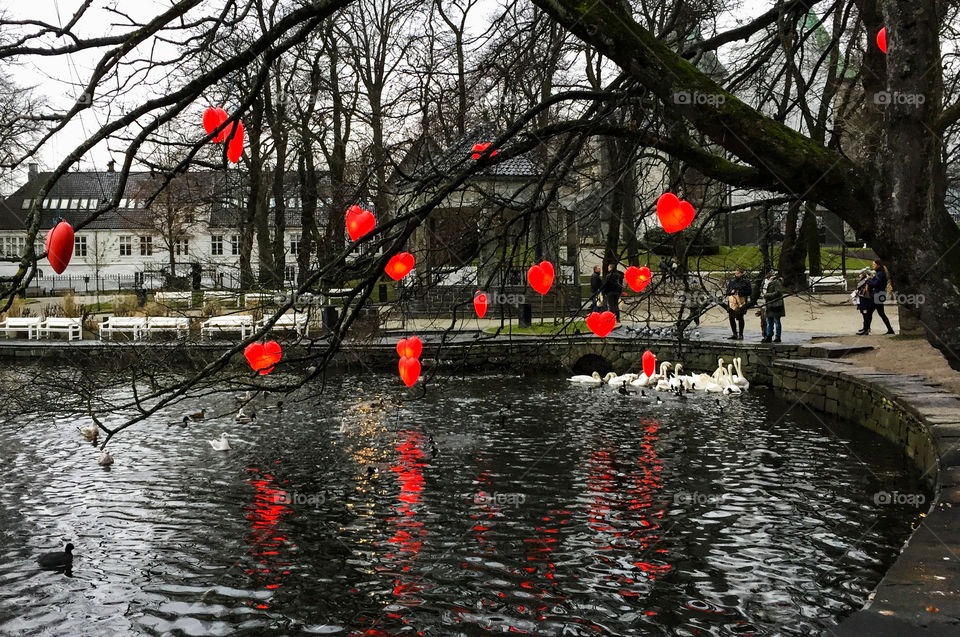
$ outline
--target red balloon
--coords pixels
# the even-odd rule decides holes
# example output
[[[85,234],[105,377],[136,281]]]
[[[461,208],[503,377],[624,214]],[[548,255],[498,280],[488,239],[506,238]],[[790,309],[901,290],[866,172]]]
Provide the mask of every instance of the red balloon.
[[[643,372],[648,378],[654,375],[656,367],[656,356],[650,351],[648,350],[643,353],[642,360]]]
[[[229,118],[228,113],[222,108],[219,107],[215,109],[217,119],[215,128],[225,123]],[[216,135],[213,141],[216,143],[220,143],[226,140],[233,127],[232,123],[226,127]],[[212,131],[212,128],[208,133]]]
[[[230,140],[227,151],[227,160],[233,163],[237,163],[242,155],[244,147],[244,127],[242,121],[236,121],[236,132]]]
[[[695,211],[691,204],[687,202],[679,200],[674,194],[668,192],[664,194],[658,199],[657,206],[657,215],[661,225],[667,233],[672,233],[680,231],[690,225],[695,215]]]
[[[74,252],[74,231],[71,225],[65,221],[60,221],[57,225],[48,232],[46,239],[47,258],[54,271],[58,274],[62,273],[67,267]]]
[[[204,111],[202,121],[205,132],[209,135],[222,123],[219,119],[218,113],[215,107],[210,106]]]
[[[388,262],[384,270],[388,276],[395,280],[399,280],[406,276],[413,268],[415,263],[413,255],[408,252],[402,252],[393,256]]]
[[[407,339],[400,339],[397,344],[396,348],[399,356],[402,357],[419,358],[422,352],[422,340],[415,336]]]
[[[276,342],[271,340],[265,344],[257,343],[252,343],[247,346],[244,351],[244,355],[253,370],[258,372],[262,375],[269,374],[280,360],[282,356],[282,350],[280,345]]]
[[[399,374],[401,379],[407,387],[411,387],[418,381],[421,371],[421,363],[417,358],[411,357],[402,357],[399,362]]]
[[[586,322],[589,329],[599,337],[603,338],[610,333],[616,324],[616,318],[614,314],[608,310],[602,313],[594,312],[587,317]]]
[[[491,142],[487,142],[485,143],[475,143],[472,148],[472,159],[475,160],[479,159],[482,153],[490,146]],[[495,156],[498,151],[494,149],[490,154],[491,157]]]
[[[876,40],[878,46],[885,55],[887,51],[886,30],[885,27],[878,32]]]
[[[640,292],[651,282],[651,270],[646,266],[641,267],[631,266],[625,270],[625,279],[629,286],[636,292]]]
[[[476,314],[477,314],[478,318],[483,318],[487,312],[488,304],[487,295],[483,292],[478,290],[474,298],[473,302]]]
[[[554,267],[549,261],[545,260],[530,267],[528,271],[528,281],[533,289],[544,296],[550,289],[554,280]]]
[[[374,229],[376,222],[374,215],[368,210],[363,209],[357,205],[353,205],[346,211],[346,229],[353,242]]]

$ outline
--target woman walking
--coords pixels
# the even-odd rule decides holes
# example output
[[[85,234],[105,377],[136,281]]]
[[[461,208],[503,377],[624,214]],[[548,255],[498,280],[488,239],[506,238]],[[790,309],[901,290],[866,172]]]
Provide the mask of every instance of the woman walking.
[[[765,302],[764,306],[766,318],[766,328],[765,335],[761,342],[769,342],[780,343],[782,327],[781,320],[785,315],[784,289],[782,281],[774,270],[768,278],[766,284],[766,290],[763,296]]]
[[[886,298],[889,279],[887,271],[882,261],[878,260],[873,261],[872,268],[875,274],[867,280],[865,285],[868,297],[865,301],[861,310],[864,314],[863,328],[856,334],[865,335],[869,334],[874,311],[878,314],[887,328],[886,334],[895,334],[889,319],[885,313],[884,305]]]

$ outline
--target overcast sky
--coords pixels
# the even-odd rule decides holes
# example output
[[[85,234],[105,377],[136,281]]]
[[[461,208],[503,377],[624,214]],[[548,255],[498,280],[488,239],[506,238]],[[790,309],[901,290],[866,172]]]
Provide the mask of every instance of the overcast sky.
[[[79,87],[86,83],[103,51],[95,51],[55,57],[38,56],[20,59],[15,66],[6,68],[21,86],[34,86],[56,106],[62,108],[68,108],[81,92]],[[125,29],[120,25],[124,19],[104,8],[118,7],[134,19],[145,20],[170,6],[169,0],[94,0],[95,9],[90,9],[74,29],[79,36],[102,36]],[[44,146],[38,159],[42,169],[52,169],[89,134],[120,113],[124,105],[114,104],[111,112],[98,108],[84,110],[78,118]],[[8,19],[34,19],[57,25],[66,25],[83,0],[0,0],[0,6]],[[728,16],[729,27],[747,21],[774,6],[774,0],[743,0],[742,7]],[[112,154],[106,145],[101,144],[86,155],[78,167],[83,170],[104,169],[111,156],[120,160],[121,154],[116,147]],[[497,0],[480,0],[490,8],[480,12],[486,16],[495,10]],[[146,96],[155,87],[144,89]],[[148,54],[145,46],[141,54]],[[162,45],[158,51],[163,55]]]

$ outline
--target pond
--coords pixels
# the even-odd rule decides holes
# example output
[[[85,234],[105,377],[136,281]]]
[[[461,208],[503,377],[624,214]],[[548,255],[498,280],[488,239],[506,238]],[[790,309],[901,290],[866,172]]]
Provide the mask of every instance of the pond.
[[[658,405],[652,398],[569,385],[562,377],[479,376],[449,379],[418,399],[393,376],[343,375],[321,394],[313,387],[287,399],[281,412],[262,409],[277,398],[254,399],[255,421],[236,425],[230,393],[194,400],[186,409],[207,408],[207,419],[184,428],[166,426],[179,412],[139,424],[110,444],[117,462],[107,470],[96,465],[97,451],[78,434],[75,420],[29,420],[0,429],[6,484],[0,495],[0,627],[9,633],[226,635],[231,634],[439,635],[714,635],[817,634],[860,606],[895,558],[923,507],[878,493],[922,493],[896,448],[867,431],[813,414],[759,388],[735,399],[701,393],[681,402],[668,393]],[[39,570],[36,557],[69,541],[77,546],[71,575]],[[233,450],[217,453],[207,442],[226,431]]]

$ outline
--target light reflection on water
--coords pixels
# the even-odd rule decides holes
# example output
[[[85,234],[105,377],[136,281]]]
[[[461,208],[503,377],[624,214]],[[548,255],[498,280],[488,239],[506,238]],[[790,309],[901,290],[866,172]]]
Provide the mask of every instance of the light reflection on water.
[[[176,414],[143,424],[111,445],[118,462],[107,472],[96,465],[94,449],[77,435],[74,421],[0,430],[9,480],[0,495],[0,622],[8,632],[191,634],[477,635],[510,632],[543,635],[812,634],[863,602],[906,538],[916,507],[875,505],[876,491],[915,491],[894,448],[866,432],[813,417],[759,390],[726,402],[722,415],[713,406],[714,396],[694,396],[684,403],[645,404],[642,397],[569,386],[560,378],[479,377],[455,380],[401,406],[392,399],[409,396],[389,377],[350,377],[328,393],[287,398],[284,412],[262,412],[252,424],[235,425],[229,395],[198,404],[217,414],[184,430],[165,426]],[[77,547],[73,578],[36,570],[34,556],[71,540]],[[218,454],[205,442],[227,430],[234,450]]]

